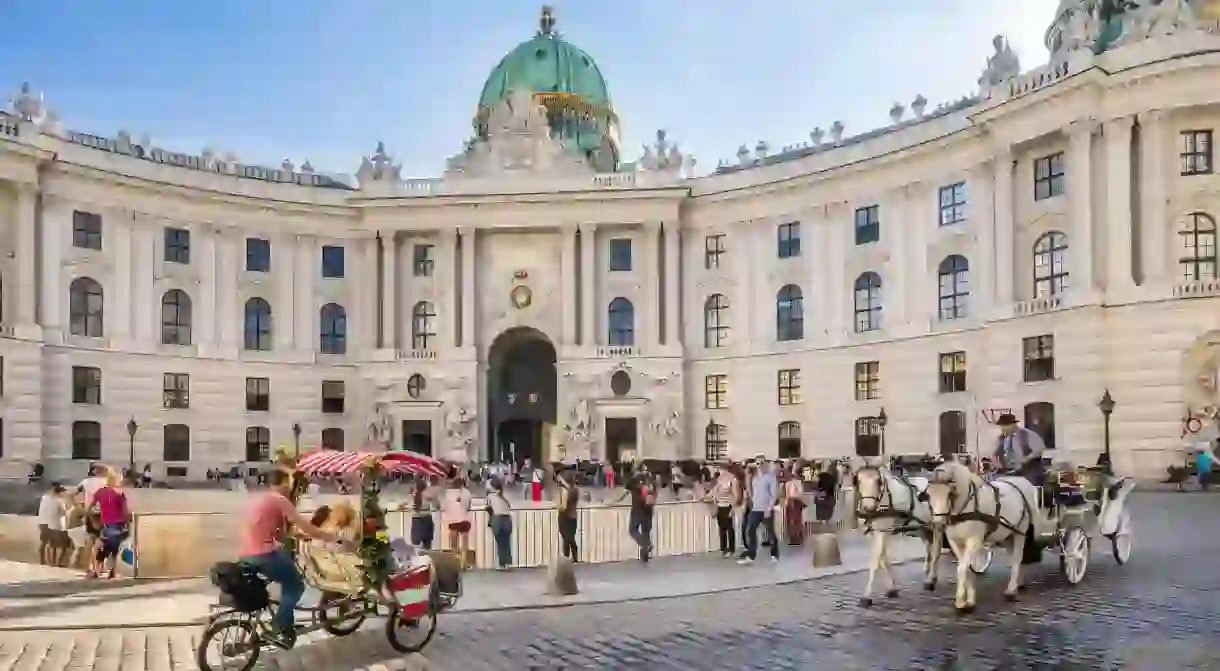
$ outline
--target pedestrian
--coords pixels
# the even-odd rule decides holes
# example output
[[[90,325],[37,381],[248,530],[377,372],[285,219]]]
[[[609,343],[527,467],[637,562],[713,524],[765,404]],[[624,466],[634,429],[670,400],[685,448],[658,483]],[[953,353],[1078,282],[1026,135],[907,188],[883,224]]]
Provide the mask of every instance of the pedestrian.
[[[449,548],[457,553],[464,571],[470,568],[474,564],[469,545],[469,534],[471,530],[470,513],[471,493],[466,487],[464,479],[457,475],[450,482],[450,486],[446,493],[443,511],[443,518],[447,524],[448,532]]]
[[[486,509],[489,519],[488,524],[493,536],[496,547],[497,565],[499,570],[506,570],[512,567],[512,542],[513,522],[511,514],[511,506],[504,494],[502,481],[498,478],[493,476],[487,479],[488,496],[486,502]]]
[[[53,483],[40,499],[38,515],[39,533],[39,545],[38,556],[41,564],[51,566],[64,566],[68,552],[72,545],[66,530],[67,524],[68,509],[65,499],[65,489],[58,483]]]
[[[1212,472],[1215,461],[1215,456],[1212,451],[1210,442],[1204,442],[1199,444],[1195,460],[1196,470],[1196,476],[1199,484],[1202,491],[1207,491],[1211,481]]]
[[[102,475],[108,471],[107,466],[95,463],[90,465],[88,476],[80,482],[77,488],[77,498],[84,511],[85,542],[81,549],[82,556],[86,558],[87,569],[91,569],[94,557],[98,551],[100,543],[101,522],[94,499],[95,495],[107,482]]]
[[[97,552],[90,576],[99,578],[105,570],[108,579],[116,578],[116,563],[122,544],[129,536],[131,513],[126,496],[122,489],[122,479],[117,472],[110,470],[104,476],[104,486],[93,495],[98,509],[101,528],[99,536],[100,548]]]
[[[804,542],[804,530],[803,515],[806,504],[803,498],[804,490],[800,479],[793,474],[785,474],[786,480],[784,487],[784,495],[785,527],[787,535],[787,543],[791,546],[801,546]]]
[[[141,478],[142,488],[151,488],[153,477],[151,464],[146,464],[143,470]]]
[[[413,546],[427,550],[432,549],[435,533],[435,514],[439,508],[439,493],[432,477],[417,476],[412,487],[410,538],[410,542]]]
[[[746,548],[747,527],[751,505],[752,487],[757,471],[757,466],[752,463],[748,463],[739,468],[737,476],[740,492],[740,499],[738,503],[738,508],[741,512],[740,517],[740,523],[739,536],[742,548],[742,552],[739,558],[744,558],[748,556]]]
[[[569,558],[574,562],[579,562],[578,548],[576,537],[578,529],[578,514],[579,490],[572,472],[565,470],[560,473],[558,479],[559,483],[558,518],[558,528],[561,538],[561,549],[563,556]]]
[[[732,558],[736,548],[734,529],[734,508],[741,500],[740,487],[737,477],[726,468],[721,468],[715,481],[705,499],[715,505],[715,513],[719,535],[719,548],[723,557]]]
[[[657,492],[655,483],[645,467],[641,467],[627,484],[627,491],[615,502],[621,502],[624,497],[630,496],[631,506],[629,517],[629,534],[638,545],[640,561],[645,563],[649,561],[652,549],[652,542],[651,538]]]
[[[746,556],[739,560],[739,564],[750,564],[757,558],[758,548],[758,531],[760,526],[767,530],[773,542],[770,545],[772,561],[777,563],[779,556],[779,543],[775,541],[774,511],[779,494],[773,465],[764,461],[760,465],[751,485],[751,501],[746,518],[746,533],[745,538]]]

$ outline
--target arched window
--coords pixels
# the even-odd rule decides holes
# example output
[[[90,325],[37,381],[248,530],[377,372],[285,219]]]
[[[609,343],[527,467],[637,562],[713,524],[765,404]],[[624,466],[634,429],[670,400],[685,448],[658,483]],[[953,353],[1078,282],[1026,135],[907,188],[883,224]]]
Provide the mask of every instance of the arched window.
[[[801,289],[795,285],[790,284],[782,287],[776,295],[777,341],[788,341],[799,340],[803,338],[803,301]]]
[[[346,354],[346,313],[343,307],[334,303],[329,303],[320,308],[320,349],[322,354]]]
[[[1047,449],[1051,450],[1055,449],[1055,407],[1053,403],[1045,402],[1028,403],[1024,408],[1024,426],[1040,436],[1043,440]]]
[[[608,307],[608,335],[607,346],[634,346],[634,307],[631,301],[622,297],[617,297],[611,301]]]
[[[778,450],[778,456],[782,459],[793,459],[800,458],[801,454],[801,426],[799,422],[791,421],[780,422],[777,428]]]
[[[968,316],[969,276],[968,262],[964,256],[954,254],[947,257],[941,262],[938,268],[939,296],[939,317],[941,321],[960,319]]]
[[[874,272],[869,271],[860,275],[854,283],[854,298],[855,332],[860,333],[877,330],[882,327],[882,285],[881,278]]]
[[[962,411],[952,410],[940,413],[938,422],[940,454],[946,457],[966,452],[966,428],[965,415]]]
[[[272,347],[272,312],[270,304],[264,299],[255,297],[248,300],[245,305],[244,314],[244,349],[254,351],[270,351]]]
[[[1043,298],[1062,294],[1066,290],[1068,274],[1066,263],[1066,255],[1068,247],[1066,234],[1056,231],[1051,231],[1038,238],[1033,247],[1034,277],[1034,298]]]
[[[426,301],[418,301],[412,309],[412,348],[416,350],[425,350],[434,344],[436,336],[436,313],[433,303]]]
[[[170,462],[190,462],[190,427],[183,424],[169,424],[164,427],[163,434],[163,461]]]
[[[92,278],[86,277],[81,277],[74,280],[70,285],[70,303],[69,307],[70,325],[70,334],[75,336],[98,337],[103,337],[103,290],[100,284]]]
[[[705,433],[705,460],[709,462],[721,462],[727,460],[728,455],[727,434],[727,426],[720,424],[713,423],[708,423]]]
[[[705,348],[720,348],[726,345],[729,333],[729,317],[728,313],[729,303],[727,297],[722,294],[713,294],[706,299],[704,306]]]
[[[1181,276],[1184,281],[1195,281],[1217,279],[1217,232],[1215,220],[1206,214],[1196,212],[1188,215],[1180,230],[1179,235],[1182,242],[1179,264]]]
[[[191,329],[192,319],[192,306],[190,296],[181,290],[176,289],[165,292],[161,300],[162,343],[172,345],[190,345],[192,341]]]

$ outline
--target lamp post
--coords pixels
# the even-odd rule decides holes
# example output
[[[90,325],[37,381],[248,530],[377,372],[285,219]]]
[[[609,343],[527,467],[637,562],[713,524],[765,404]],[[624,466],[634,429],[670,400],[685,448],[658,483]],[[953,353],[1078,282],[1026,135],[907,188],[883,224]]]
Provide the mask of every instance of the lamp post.
[[[879,447],[881,456],[885,456],[885,438],[886,426],[889,421],[883,406],[881,407],[877,416],[877,421],[880,431],[880,443]]]
[[[302,429],[299,423],[294,423],[292,426],[292,431],[294,438],[294,456],[299,457],[300,455],[300,437]]]
[[[133,416],[126,424],[126,428],[129,438],[129,472],[134,474],[134,439],[139,427]]]
[[[1112,469],[1111,452],[1111,437],[1110,426],[1111,416],[1114,410],[1116,403],[1107,388],[1098,404],[1104,418],[1104,428],[1102,464],[1108,469]]]

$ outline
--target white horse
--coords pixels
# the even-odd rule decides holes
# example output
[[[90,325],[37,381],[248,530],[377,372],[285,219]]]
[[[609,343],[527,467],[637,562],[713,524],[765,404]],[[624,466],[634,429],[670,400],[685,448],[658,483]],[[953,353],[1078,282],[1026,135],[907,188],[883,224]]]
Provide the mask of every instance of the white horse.
[[[947,462],[936,469],[923,496],[929,504],[934,529],[942,527],[947,540],[958,559],[955,607],[959,613],[971,613],[976,605],[974,577],[970,569],[974,557],[988,543],[1009,547],[1012,566],[1011,576],[1004,594],[1007,600],[1015,602],[1020,583],[1020,570],[1025,544],[1035,540],[1031,537],[1045,525],[1036,488],[1023,477],[1001,477],[986,481],[958,462]]]
[[[873,545],[867,584],[860,600],[860,606],[868,607],[872,605],[872,592],[877,573],[882,572],[890,585],[885,596],[892,598],[897,596],[898,590],[890,568],[891,564],[888,552],[889,539],[895,535],[912,530],[925,530],[931,526],[931,511],[925,497],[919,497],[927,482],[898,477],[882,467],[874,465],[865,465],[857,470],[852,480],[856,493],[856,516],[865,522],[866,533],[873,534]],[[925,537],[925,589],[934,590],[936,581],[935,566],[939,556],[940,533],[934,533],[930,543]]]

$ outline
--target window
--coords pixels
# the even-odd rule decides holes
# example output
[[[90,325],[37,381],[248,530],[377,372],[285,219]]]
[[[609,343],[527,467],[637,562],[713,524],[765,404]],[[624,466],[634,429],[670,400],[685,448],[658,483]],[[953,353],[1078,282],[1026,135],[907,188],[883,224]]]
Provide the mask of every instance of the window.
[[[415,304],[412,310],[412,348],[416,350],[425,350],[432,346],[436,337],[435,321],[436,313],[433,304],[427,301],[420,301]]]
[[[102,456],[100,423],[93,421],[75,421],[72,426],[72,459],[98,461]]]
[[[879,204],[855,209],[855,244],[860,245],[878,242],[880,238]]]
[[[189,409],[189,375],[180,373],[165,373],[163,377],[163,407],[169,409]]]
[[[786,285],[779,290],[776,299],[777,341],[791,341],[803,339],[803,302],[801,289],[794,285]]]
[[[100,369],[95,367],[73,366],[72,371],[72,401],[77,404],[98,405],[102,404],[102,375]]]
[[[705,460],[713,463],[726,461],[728,457],[727,428],[724,424],[708,423],[705,433]]]
[[[102,251],[102,219],[100,214],[78,211],[73,211],[73,247],[98,251]]]
[[[1055,376],[1054,335],[1042,335],[1039,336],[1023,338],[1024,381],[1033,382],[1053,380]]]
[[[163,428],[163,461],[170,462],[190,462],[190,427],[182,424],[169,424]]]
[[[343,278],[345,275],[345,265],[344,248],[341,246],[325,245],[322,248],[322,274],[323,278]]]
[[[343,307],[334,303],[328,303],[320,309],[320,353],[337,355],[346,353],[346,313]]]
[[[428,244],[415,244],[413,247],[413,275],[416,277],[429,277],[433,275],[434,267],[434,245]]]
[[[329,414],[342,414],[345,410],[345,383],[342,381],[323,381],[321,390],[322,400],[322,412]]]
[[[4,393],[4,358],[0,355],[0,397],[3,397]],[[0,432],[0,438],[2,438],[2,432]],[[0,456],[2,456],[2,452],[0,452]]]
[[[270,243],[267,239],[253,238],[246,238],[246,270],[254,272],[270,272],[271,266],[271,254]]]
[[[949,457],[966,452],[966,432],[965,415],[962,411],[952,410],[941,413],[938,421],[940,454],[944,457]]]
[[[248,377],[246,380],[246,410],[264,412],[269,411],[270,399],[270,385],[269,378],[256,378]]]
[[[713,294],[706,299],[704,307],[705,348],[721,348],[727,344],[729,333],[729,317],[728,313],[729,303],[727,297],[721,294]]]
[[[1060,295],[1066,290],[1068,274],[1066,265],[1067,239],[1065,235],[1057,231],[1051,231],[1038,238],[1033,247],[1034,275],[1034,298],[1043,298]]]
[[[967,208],[966,186],[965,182],[960,182],[939,188],[939,222],[941,226],[945,226],[959,223],[965,220],[967,216],[966,206]]]
[[[855,363],[855,400],[860,401],[876,400],[881,397],[880,380],[880,369],[878,361]]]
[[[799,257],[801,252],[800,240],[801,226],[800,222],[790,222],[778,226],[777,231],[777,256],[781,259]]]
[[[185,264],[190,264],[190,230],[168,227],[164,231],[164,257],[166,262]]]
[[[1064,155],[1061,151],[1050,156],[1034,159],[1034,201],[1039,201],[1062,195],[1065,191]]]
[[[248,300],[245,305],[244,316],[244,349],[252,351],[270,351],[272,347],[272,317],[271,306],[265,299],[255,297]]]
[[[1047,449],[1052,450],[1056,448],[1055,437],[1055,406],[1048,402],[1036,402],[1025,405],[1024,410],[1024,425],[1042,438]]]
[[[877,417],[860,417],[855,422],[855,447],[857,456],[868,457],[876,457],[881,455],[881,433],[880,422]]]
[[[610,302],[608,309],[607,321],[608,327],[608,337],[607,344],[611,346],[634,346],[634,307],[630,300],[622,297],[617,297]]]
[[[1196,212],[1188,215],[1179,233],[1183,245],[1178,265],[1184,282],[1217,279],[1216,225],[1214,219],[1205,214]]]
[[[192,305],[189,296],[182,290],[175,289],[166,292],[162,297],[161,306],[162,334],[161,340],[162,344],[175,345],[190,345],[192,341],[191,325],[192,321]]]
[[[727,375],[721,374],[716,375],[709,375],[705,377],[705,409],[724,409],[728,408],[727,389]]]
[[[781,406],[797,405],[802,403],[800,369],[784,369],[777,372],[778,404]]]
[[[726,250],[724,234],[717,234],[705,236],[705,269],[717,269],[721,267],[721,262]]]
[[[70,285],[70,303],[69,307],[70,319],[70,334],[75,336],[96,337],[103,337],[103,291],[101,285],[91,278],[83,277],[74,280]]]
[[[882,324],[882,306],[881,295],[882,285],[880,277],[872,271],[864,273],[858,277],[854,284],[854,298],[855,332],[860,333],[881,329]]]
[[[1185,176],[1208,174],[1213,173],[1212,130],[1189,130],[1181,132],[1181,149],[1180,153],[1181,163],[1181,175]]]
[[[967,391],[967,381],[966,354],[963,350],[958,352],[942,353],[939,357],[940,370],[939,381],[939,390],[942,394],[962,392]]]
[[[268,428],[259,426],[248,427],[246,431],[246,462],[265,462],[270,460],[270,432]]]
[[[417,373],[410,376],[407,383],[407,391],[410,398],[415,399],[419,399],[426,388],[426,379],[421,375]]]
[[[609,240],[609,271],[628,271],[632,270],[632,241],[628,238],[617,238]]]
[[[777,425],[777,454],[780,459],[795,459],[801,457],[801,426],[799,422],[791,421],[785,421]]]
[[[968,262],[963,256],[954,254],[947,257],[941,262],[938,268],[939,298],[939,318],[943,321],[961,319],[968,316],[969,276]]]
[[[339,428],[327,428],[322,431],[321,441],[322,445],[322,449],[343,451],[345,448],[345,438],[343,429]]]

